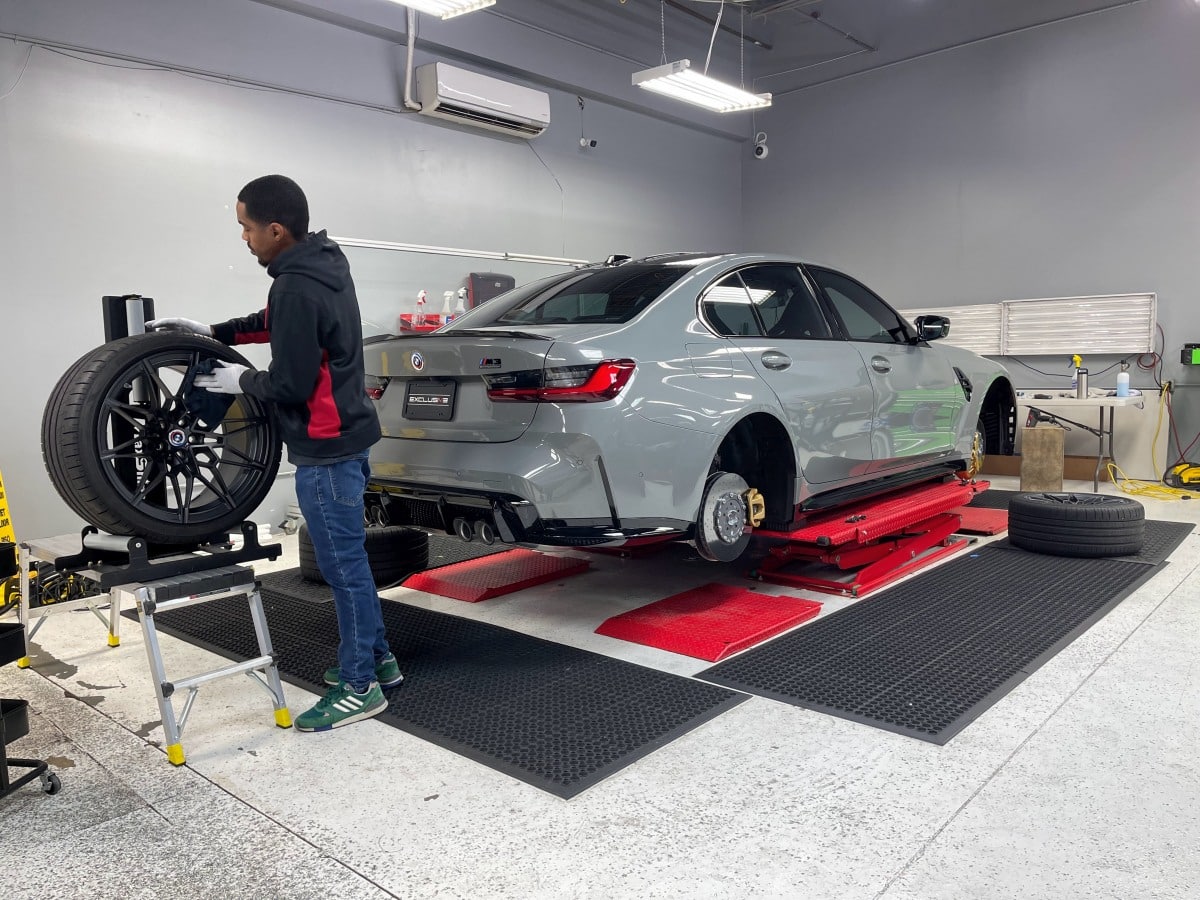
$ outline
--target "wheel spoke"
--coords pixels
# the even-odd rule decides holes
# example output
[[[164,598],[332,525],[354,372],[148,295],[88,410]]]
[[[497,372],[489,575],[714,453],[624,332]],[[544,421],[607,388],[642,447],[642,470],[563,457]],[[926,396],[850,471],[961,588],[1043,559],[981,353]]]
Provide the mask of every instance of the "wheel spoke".
[[[100,456],[101,460],[113,460],[126,457],[135,458],[141,456],[150,457],[144,450],[136,450],[138,444],[144,444],[143,438],[138,437],[134,437],[113,446],[102,452]],[[126,452],[131,449],[134,452]]]
[[[227,437],[257,429],[266,424],[266,418],[258,418],[250,420],[224,420],[223,434]],[[239,422],[239,421],[248,423],[236,428],[230,428],[228,427],[231,422]]]
[[[167,472],[152,459],[140,480],[140,485],[133,498],[135,503],[143,503],[150,492],[162,484],[166,477]],[[158,468],[158,474],[151,479],[151,474]]]
[[[244,460],[243,467],[266,469],[266,464],[258,461],[246,454],[236,447],[225,445],[212,445],[207,447],[210,451],[218,448],[222,450],[221,460],[232,465],[238,465],[237,461],[230,458],[231,455],[239,457]]]
[[[210,462],[206,464],[196,459],[195,476],[215,493],[232,511],[236,506],[236,502],[219,472]],[[206,468],[212,477],[206,478],[203,472]]]
[[[111,398],[107,398],[103,405],[112,413],[127,421],[136,428],[145,428],[150,418],[155,417],[151,410]]]

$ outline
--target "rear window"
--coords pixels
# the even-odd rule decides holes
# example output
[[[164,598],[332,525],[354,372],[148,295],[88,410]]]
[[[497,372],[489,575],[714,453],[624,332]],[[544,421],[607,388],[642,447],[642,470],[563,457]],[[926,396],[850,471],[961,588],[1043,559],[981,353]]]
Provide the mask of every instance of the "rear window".
[[[495,317],[485,321],[481,318],[472,318],[472,327],[485,324],[500,325],[578,324],[587,323],[624,323],[636,316],[689,271],[688,266],[624,266],[574,273],[565,279],[531,286],[532,290],[519,289],[520,297],[497,308]]]

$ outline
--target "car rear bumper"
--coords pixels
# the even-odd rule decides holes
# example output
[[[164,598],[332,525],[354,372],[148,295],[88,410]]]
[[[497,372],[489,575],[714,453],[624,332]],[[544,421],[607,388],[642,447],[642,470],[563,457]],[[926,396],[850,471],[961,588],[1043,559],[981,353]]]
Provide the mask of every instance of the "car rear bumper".
[[[631,499],[617,484],[631,473],[606,471],[604,447],[586,434],[527,432],[519,441],[499,443],[471,443],[385,438],[371,449],[371,482],[390,521],[464,535],[460,518],[477,531],[477,526],[486,522],[500,541],[565,546],[621,546],[637,541],[685,536],[691,528],[691,519],[662,503],[651,509],[626,509]]]
[[[458,489],[446,490],[373,476],[368,488],[370,505],[381,508],[380,520],[388,524],[410,525],[443,531],[463,537],[482,537],[490,542],[491,536],[503,543],[587,547],[620,547],[687,537],[692,524],[671,519],[623,520],[616,517],[563,519],[543,517],[536,504],[518,497],[495,492]]]

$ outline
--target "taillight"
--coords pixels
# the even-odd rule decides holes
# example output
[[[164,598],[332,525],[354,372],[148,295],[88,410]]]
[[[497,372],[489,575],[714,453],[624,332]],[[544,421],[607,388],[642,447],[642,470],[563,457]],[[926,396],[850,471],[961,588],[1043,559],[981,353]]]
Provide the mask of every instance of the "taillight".
[[[373,400],[380,400],[389,382],[389,378],[370,375],[365,375],[365,388],[367,396]]]
[[[603,360],[595,365],[558,367],[486,377],[488,398],[498,401],[598,402],[612,399],[617,396],[630,379],[637,365],[632,359]]]

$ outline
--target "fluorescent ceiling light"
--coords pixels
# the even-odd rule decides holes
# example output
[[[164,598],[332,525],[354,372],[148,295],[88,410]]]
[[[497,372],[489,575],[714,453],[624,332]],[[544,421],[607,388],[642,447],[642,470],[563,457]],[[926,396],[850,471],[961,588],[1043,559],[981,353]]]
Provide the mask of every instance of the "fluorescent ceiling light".
[[[722,113],[767,107],[771,105],[771,94],[754,94],[692,70],[688,59],[684,59],[668,64],[634,73],[631,80],[634,85]]]
[[[710,289],[704,296],[704,301],[709,302],[748,305],[759,305],[775,293],[772,289],[746,289],[725,285],[717,285]]]
[[[392,0],[416,11],[439,16],[443,19],[447,19],[482,9],[495,4],[496,0]]]

